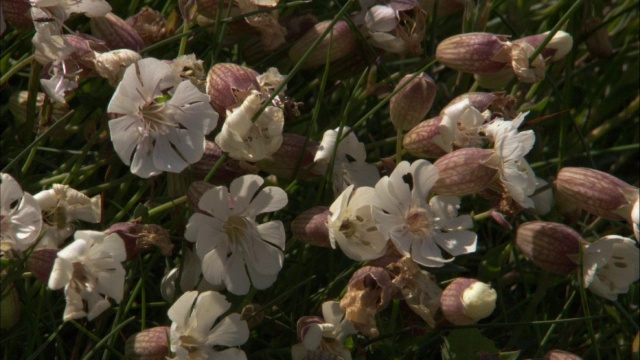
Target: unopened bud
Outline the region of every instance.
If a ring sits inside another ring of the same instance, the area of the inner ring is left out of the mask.
[[[507,66],[510,62],[510,45],[507,41],[509,37],[487,33],[468,33],[454,36],[446,39],[439,44],[436,50],[436,59],[446,66],[456,70],[468,73],[492,73],[500,70]]]
[[[541,54],[544,59],[548,59],[552,62],[558,61],[566,56],[572,48],[573,44],[573,39],[571,35],[564,31],[561,30],[556,32],[553,37],[547,45],[542,51]],[[541,34],[530,36],[513,41],[513,44],[522,43],[526,42],[535,49],[539,47],[549,34],[549,31]]]
[[[239,105],[235,93],[238,92],[246,92],[260,87],[256,78],[261,74],[249,68],[231,63],[218,63],[211,68],[208,73],[206,86],[207,92],[210,98],[210,103],[223,120],[228,110],[232,109],[235,105]]]
[[[493,73],[484,73],[474,74],[474,78],[482,88],[491,89],[497,90],[502,89],[513,79],[515,75],[514,71],[510,66]]]
[[[141,59],[141,55],[136,52],[128,49],[121,49],[103,53],[96,53],[94,61],[93,59],[96,72],[102,77],[107,79],[110,85],[116,87],[121,80],[127,67],[132,64]]]
[[[102,17],[94,17],[90,18],[91,30],[93,35],[105,41],[106,45],[111,49],[128,49],[138,51],[144,48],[144,42],[134,28],[121,18],[111,12]]]
[[[35,249],[31,254],[27,260],[27,267],[32,274],[41,282],[44,284],[48,284],[49,278],[51,274],[54,263],[57,257],[58,249]]]
[[[306,59],[303,68],[313,68],[327,63],[327,54],[331,43],[329,61],[331,62],[352,54],[357,50],[357,42],[348,24],[344,21],[337,21],[330,32],[311,53]],[[304,55],[315,41],[324,33],[331,23],[331,21],[324,21],[314,25],[311,29],[294,44],[288,53],[292,61],[297,62],[301,60]]]
[[[613,176],[603,172],[588,168],[566,167],[559,172],[555,183],[557,191],[559,192],[563,200],[574,206],[597,216],[609,219],[616,220],[629,219],[634,204],[637,200],[639,196],[638,189]]]
[[[288,133],[283,133],[283,143],[278,150],[268,157],[256,163],[261,170],[280,178],[289,180],[294,178],[294,174],[298,176],[302,175],[306,178],[310,178],[318,176],[308,170],[314,164],[314,157],[319,144],[315,141],[311,140],[306,141],[306,137],[300,135]]]
[[[566,275],[572,273],[578,268],[578,264],[573,260],[578,256],[580,246],[583,241],[580,235],[573,229],[565,225],[557,223],[536,221],[524,223],[517,228],[516,244],[528,259],[543,269],[550,272],[561,275]]]
[[[583,359],[579,356],[575,354],[569,352],[556,349],[554,349],[549,351],[544,355],[543,360],[581,360]]]
[[[498,172],[497,169],[485,165],[486,161],[494,155],[494,152],[490,150],[477,148],[463,148],[452,152],[438,159],[434,164],[439,171],[439,177],[432,190],[436,193],[442,195],[449,195],[462,196],[476,193],[483,190],[488,187],[495,178]]]
[[[125,343],[125,355],[127,359],[150,360],[164,360],[169,354],[168,350],[170,327],[164,326],[160,326],[147,329],[130,336]]]
[[[192,165],[191,168],[194,173],[196,179],[204,179],[207,175],[220,159],[224,153],[215,142],[206,140],[205,149],[202,159]],[[239,161],[228,157],[216,171],[213,176],[209,181],[214,184],[228,184],[235,179],[240,176],[250,173],[245,167],[242,167]]]
[[[589,34],[585,42],[586,42],[587,48],[590,54],[600,59],[605,59],[611,57],[614,52],[609,34],[608,35],[607,25],[603,26],[601,20],[597,18],[586,19],[584,25],[584,29],[587,34]]]
[[[496,291],[486,284],[475,279],[467,278],[457,278],[445,288],[441,296],[440,302],[443,314],[448,321],[456,325],[465,325],[477,323],[478,321],[491,315],[496,306],[497,295]]]
[[[5,0],[1,0],[0,3],[2,14],[6,23],[19,30],[33,30],[34,22],[30,15],[31,6],[29,1]]]
[[[391,121],[396,128],[406,131],[411,129],[424,119],[431,108],[435,97],[437,88],[433,79],[424,73],[414,77],[414,74],[407,75],[401,79],[396,88],[403,88],[390,99],[390,115]]]
[[[432,141],[434,137],[440,134],[440,124],[443,118],[441,114],[440,116],[427,120],[421,122],[403,136],[403,148],[410,154],[416,157],[432,158],[436,158],[447,153]]]
[[[292,236],[297,239],[305,243],[315,246],[331,248],[327,224],[327,219],[331,213],[328,206],[317,206],[303,212],[292,221],[291,226]]]
[[[187,192],[187,196],[188,202],[192,211],[198,212],[202,212],[198,205],[201,198],[207,191],[215,187],[215,185],[208,183],[204,181],[194,181],[189,187]]]

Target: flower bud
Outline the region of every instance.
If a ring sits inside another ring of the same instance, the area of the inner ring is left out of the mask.
[[[581,360],[583,359],[579,356],[575,354],[569,352],[556,349],[554,349],[549,351],[544,355],[543,360]]]
[[[302,68],[313,68],[325,64],[327,60],[327,54],[331,42],[330,59],[331,62],[352,54],[357,50],[357,42],[348,24],[344,21],[337,21],[330,32],[311,53],[305,61]],[[296,63],[300,61],[303,56],[311,46],[327,29],[332,21],[324,21],[314,25],[313,27],[293,45],[289,52],[289,57]]]
[[[90,22],[92,34],[98,38],[103,39],[110,49],[128,49],[136,51],[136,52],[144,48],[144,43],[142,39],[135,29],[121,18],[109,11],[104,17],[94,17],[90,18]]]
[[[194,173],[195,178],[199,179],[203,179],[215,165],[222,156],[224,152],[220,148],[215,142],[206,140],[205,149],[202,159],[192,165],[191,168]],[[210,180],[211,183],[221,185],[228,184],[235,179],[240,176],[250,173],[245,167],[242,167],[239,161],[228,157],[217,170]]]
[[[606,59],[612,56],[614,52],[609,34],[606,26],[602,26],[602,21],[597,18],[586,19],[584,23],[584,31],[588,36],[585,41],[590,54],[600,59]]]
[[[443,314],[448,321],[456,325],[465,325],[477,323],[480,320],[489,316],[494,310],[496,306],[497,295],[496,291],[486,284],[475,279],[467,278],[457,278],[447,286],[442,293],[440,301]]]
[[[305,243],[316,246],[328,248],[331,248],[327,223],[327,219],[331,213],[328,206],[317,206],[303,212],[294,219],[291,224],[291,230],[293,237]]]
[[[255,303],[251,303],[243,307],[241,314],[241,319],[247,322],[248,326],[251,328],[256,326],[262,322],[265,317],[265,313],[260,305]]]
[[[511,66],[492,73],[480,73],[474,74],[474,78],[482,88],[491,89],[497,90],[502,89],[512,80],[515,74]]]
[[[314,157],[319,144],[315,141],[311,140],[306,141],[306,137],[300,135],[288,133],[283,133],[283,143],[278,150],[268,157],[255,163],[261,170],[276,176],[276,177],[289,180],[293,179],[294,175],[299,176],[304,176],[304,178],[311,178],[317,175],[307,170],[314,164]]]
[[[545,76],[545,62],[541,54],[537,55],[532,63],[530,63],[529,58],[534,54],[535,50],[530,44],[524,42],[522,43],[516,43],[512,44],[511,55],[512,60],[511,64],[514,72],[520,81],[527,83],[535,83],[543,80]]]
[[[164,326],[159,326],[144,330],[133,335],[128,338],[125,344],[125,355],[128,359],[151,360],[164,360],[169,354],[168,350],[170,327]]]
[[[35,249],[31,254],[27,260],[27,267],[36,278],[37,279],[44,284],[48,284],[49,278],[51,274],[54,263],[57,256],[58,249]]]
[[[632,186],[609,174],[589,168],[565,167],[558,174],[555,185],[563,200],[576,207],[600,217],[615,220],[629,219],[634,203],[639,198],[638,188]]]
[[[403,88],[390,99],[390,115],[391,121],[396,128],[406,131],[411,129],[424,119],[431,108],[436,94],[436,85],[432,78],[423,73],[415,77],[413,74],[407,75],[401,79],[396,88]]]
[[[564,31],[561,30],[556,33],[547,45],[542,51],[541,54],[544,59],[548,59],[552,62],[558,61],[566,56],[572,48],[573,44],[573,39],[571,35]],[[549,31],[541,34],[530,36],[513,41],[513,44],[527,43],[535,49],[539,47],[549,34]]]
[[[0,3],[2,14],[6,23],[19,30],[33,30],[34,23],[30,15],[31,6],[29,1],[1,0]]]
[[[20,321],[21,307],[22,307],[19,295],[13,283],[7,286],[3,279],[3,286],[6,286],[6,290],[3,293],[3,297],[0,301],[0,329],[9,329],[16,325]]]
[[[235,95],[236,91],[245,92],[251,89],[259,89],[257,78],[260,74],[250,68],[230,63],[218,63],[211,68],[208,73],[206,86],[207,92],[210,98],[210,103],[223,120],[228,110],[239,104],[238,100]]]
[[[209,190],[215,187],[215,185],[208,183],[204,181],[194,181],[189,187],[187,192],[187,196],[190,207],[192,211],[198,212],[202,212],[198,206],[200,199],[203,195],[205,193]]]
[[[127,67],[136,62],[142,58],[137,52],[127,49],[120,49],[104,53],[96,53],[95,58],[93,61],[96,72],[102,77],[107,79],[110,85],[116,87],[121,80]]]
[[[559,223],[535,221],[524,223],[518,227],[515,243],[518,247],[530,260],[543,269],[550,272],[561,275],[566,275],[575,271],[579,267],[574,260],[574,256],[578,256],[580,246],[583,241],[580,235],[570,227]]]
[[[468,73],[492,73],[500,70],[506,67],[510,62],[510,46],[507,40],[508,36],[489,34],[491,33],[468,33],[450,37],[441,42],[436,49],[436,59],[446,66],[456,70]]]
[[[485,165],[486,161],[494,155],[494,152],[490,150],[477,148],[463,148],[452,152],[438,159],[434,164],[439,171],[439,177],[432,190],[439,195],[449,195],[462,196],[476,193],[483,190],[489,186],[498,173],[497,169],[489,167]]]
[[[130,222],[123,222],[112,225],[104,234],[117,233],[124,242],[128,260],[153,246],[157,246],[161,251],[164,256],[171,256],[174,245],[171,242],[170,235],[168,231],[160,226],[155,224],[140,224],[134,221]]]
[[[403,136],[403,148],[410,154],[416,157],[432,158],[436,158],[447,153],[432,141],[434,137],[440,134],[440,124],[443,117],[441,115],[434,118],[427,120],[421,122]]]

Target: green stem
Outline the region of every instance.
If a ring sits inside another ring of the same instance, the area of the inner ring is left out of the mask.
[[[7,71],[0,79],[0,85],[2,85],[8,81],[9,79],[23,68],[30,64],[34,61],[36,55],[32,55],[28,56],[25,54],[22,59]]]

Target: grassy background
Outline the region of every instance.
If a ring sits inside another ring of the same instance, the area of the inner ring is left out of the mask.
[[[564,60],[548,66],[545,80],[537,84],[513,83],[503,90],[517,98],[520,109],[531,111],[524,126],[536,132],[536,145],[527,158],[539,177],[552,180],[562,166],[583,166],[605,171],[638,187],[639,152],[638,111],[638,1],[496,1],[470,2],[466,10],[446,17],[429,12],[422,56],[401,58],[381,54],[361,41],[360,63],[350,66],[337,64],[298,72],[289,77],[287,95],[302,103],[300,119],[285,123],[285,132],[297,133],[319,141],[324,131],[348,124],[367,145],[369,162],[395,154],[394,132],[386,104],[373,111],[385,98],[403,75],[423,69],[437,82],[438,92],[430,117],[456,96],[477,88],[471,75],[459,73],[433,62],[437,42],[463,32],[484,31],[518,38],[549,31],[556,25],[574,36],[574,48]],[[125,338],[145,328],[170,324],[165,312],[172,305],[162,300],[158,286],[165,271],[179,263],[185,225],[191,212],[186,204],[158,207],[178,197],[169,184],[176,180],[164,174],[148,181],[133,176],[114,153],[108,134],[106,108],[114,89],[103,78],[85,79],[69,102],[72,113],[56,123],[51,122],[36,133],[29,131],[39,118],[28,108],[26,123],[18,122],[9,111],[9,96],[18,91],[38,91],[38,66],[32,61],[7,78],[32,52],[32,31],[18,31],[10,27],[0,39],[1,99],[1,169],[15,177],[25,190],[33,194],[55,183],[65,183],[90,195],[102,194],[104,203],[103,224],[77,224],[80,228],[105,229],[114,223],[145,214],[145,222],[159,224],[170,230],[177,251],[167,259],[157,249],[125,264],[127,271],[124,300],[93,321],[80,320],[63,323],[61,317],[65,304],[62,291],[51,291],[25,271],[23,261],[2,259],[3,270],[14,282],[3,281],[3,290],[13,283],[22,304],[18,324],[2,331],[2,350],[4,359],[103,359],[122,358]],[[490,282],[499,293],[498,307],[490,318],[472,327],[453,327],[442,322],[432,330],[398,301],[377,317],[382,336],[377,339],[354,337],[350,342],[355,357],[377,359],[435,359],[443,356],[441,348],[461,349],[465,343],[481,344],[481,338],[502,352],[519,351],[520,358],[539,357],[555,347],[589,358],[630,358],[631,342],[638,332],[638,284],[615,303],[581,292],[575,277],[561,277],[544,273],[514,249],[514,235],[487,220],[474,224],[480,240],[477,253],[457,258],[454,265],[432,270],[443,287],[454,277],[467,276]],[[301,316],[318,314],[322,301],[340,298],[352,273],[361,266],[337,251],[311,247],[290,237],[289,224],[296,215],[315,205],[330,205],[333,200],[330,182],[322,180],[288,181],[279,179],[278,184],[287,190],[290,205],[270,218],[284,221],[288,236],[285,263],[276,283],[267,290],[253,291],[246,297],[227,294],[235,312],[250,303],[260,303],[266,318],[252,329],[250,340],[242,347],[251,359],[289,359],[289,349],[296,341],[296,322]],[[245,38],[233,45],[218,41],[230,35],[226,27],[206,28],[195,26],[186,32],[186,54],[195,53],[208,70],[214,63],[229,62],[247,65],[261,73],[276,65],[282,74],[290,74],[295,65],[286,57],[291,42],[270,54],[264,54],[254,39]],[[360,9],[355,1],[281,1],[281,19],[310,12],[320,20],[331,20],[344,8],[348,14]],[[609,234],[631,235],[629,225],[585,216],[571,225],[589,239]],[[607,59],[596,58],[587,50],[586,41],[593,31],[584,26],[589,18],[601,19],[615,52]],[[113,12],[125,19],[146,5],[168,16],[178,11],[177,1],[112,1]],[[177,35],[142,51],[142,55],[173,60],[179,53],[181,28]],[[479,214],[491,205],[478,197],[465,197],[462,208]],[[67,24],[72,29],[90,34],[87,18],[75,15]],[[511,221],[514,226],[538,217],[523,213]],[[564,222],[555,209],[542,220]],[[187,174],[177,182],[194,180]]]

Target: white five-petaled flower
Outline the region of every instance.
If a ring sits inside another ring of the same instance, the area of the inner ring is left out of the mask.
[[[584,250],[583,260],[584,276],[584,285],[595,294],[610,300],[615,301],[618,295],[627,293],[630,285],[640,279],[640,251],[636,246],[636,242],[631,239],[615,235],[609,235],[589,244]]]
[[[322,304],[322,309],[323,317],[311,316],[307,316],[300,318],[297,324],[297,330],[299,338],[303,342],[293,346],[291,350],[293,360],[300,360],[314,358],[322,359],[329,358],[348,360],[352,358],[349,350],[344,346],[343,341],[350,335],[358,333],[351,321],[344,319],[345,314],[340,307],[340,303],[335,301],[327,301]]]
[[[44,215],[45,224],[44,225],[43,237],[38,244],[38,248],[57,248],[66,239],[72,234],[75,229],[73,223],[76,219],[92,223],[98,223],[101,221],[102,199],[100,195],[91,198],[74,189],[66,185],[54,184],[51,189],[39,192],[34,197],[38,203]]]
[[[330,241],[333,248],[338,244],[343,252],[350,258],[357,261],[362,261],[376,259],[384,255],[387,248],[387,239],[380,232],[373,218],[372,211],[372,206],[375,196],[375,190],[370,187],[361,187],[356,190],[352,184],[334,201],[330,208],[332,214],[327,221]]]
[[[341,141],[335,146],[338,140],[339,128],[332,130],[328,130],[323,134],[323,138],[314,158],[314,161],[317,165],[315,169],[318,173],[323,174],[326,172],[335,151],[335,157],[332,175],[333,190],[336,195],[342,193],[350,184],[356,187],[369,186],[374,186],[380,177],[377,168],[372,164],[366,163],[366,152],[364,144],[358,140],[355,134],[351,132]],[[345,126],[342,131],[342,136],[351,129]]]
[[[487,165],[498,169],[501,182],[508,192],[511,198],[524,208],[534,208],[534,201],[529,197],[535,193],[537,182],[534,172],[524,157],[532,148],[535,142],[535,133],[531,130],[520,132],[516,131],[528,113],[521,113],[514,121],[495,120],[485,126],[485,131],[489,137],[493,139],[495,156],[489,159]]]
[[[283,140],[282,132],[284,124],[284,112],[278,107],[269,105],[260,114],[256,120],[252,122],[253,117],[257,114],[263,103],[262,94],[254,89],[244,100],[240,106],[232,111],[228,110],[226,119],[220,133],[214,138],[217,145],[234,159],[252,162],[260,161],[276,152],[282,144]]]
[[[30,194],[23,192],[20,186],[13,177],[4,173],[0,173],[0,240],[4,243],[8,243],[14,249],[20,251],[25,250],[36,241],[40,232],[42,225],[42,219],[41,210],[36,200]]]
[[[190,81],[185,80],[177,84],[171,84],[163,79],[171,74],[171,66],[163,61],[147,57],[133,64],[128,67],[108,106],[108,112],[123,115],[109,122],[110,134],[115,149],[122,161],[127,165],[131,165],[131,172],[144,178],[160,174],[164,171],[178,173],[188,166],[200,160],[204,152],[206,135],[214,129],[217,123],[218,116],[209,103],[209,96],[199,91]],[[169,100],[162,101],[167,95],[167,91],[173,94]]]
[[[471,103],[469,99],[464,99],[443,109],[443,117],[439,127],[439,134],[433,138],[433,142],[447,152],[452,152],[454,144],[457,148],[474,147],[482,147],[484,141],[479,134],[481,127],[485,120],[485,118]]]
[[[427,203],[428,193],[439,177],[437,168],[425,160],[417,160],[411,165],[405,161],[401,162],[391,174],[380,179],[375,188],[376,195],[373,215],[383,235],[388,237],[402,255],[409,256],[416,262],[424,266],[438,267],[454,259],[444,259],[440,247],[453,256],[474,252],[476,248],[477,235],[470,231],[464,230],[472,227],[472,218],[467,215],[458,216],[459,198],[452,196],[435,196]]]
[[[107,236],[102,232],[92,231],[78,231],[74,234],[75,241],[57,253],[48,284],[49,288],[56,290],[64,287],[67,304],[63,317],[64,321],[80,318],[86,316],[90,321],[110,307],[110,303],[101,294],[107,295],[118,303],[123,299],[125,271],[121,263],[126,259],[126,252],[123,240],[115,232]],[[85,311],[83,300],[87,302],[89,311]]]
[[[257,223],[255,219],[257,215],[278,210],[284,207],[288,201],[286,193],[278,187],[266,187],[260,190],[264,180],[256,175],[245,175],[234,180],[228,189],[223,186],[216,187],[206,192],[199,201],[198,207],[207,214],[197,213],[190,218],[185,231],[185,239],[196,243],[196,252],[202,260],[202,272],[206,280],[214,286],[224,284],[232,294],[246,294],[250,287],[250,281],[258,289],[266,289],[274,283],[283,265],[285,238],[285,231],[281,221],[273,221],[262,224]]]
[[[249,339],[249,330],[246,321],[241,320],[240,314],[234,313],[230,314],[215,324],[219,317],[231,307],[231,303],[227,301],[223,295],[213,291],[204,292],[200,294],[196,291],[190,291],[183,294],[171,307],[167,313],[172,322],[170,337],[171,352],[175,355],[169,358],[182,360],[193,359],[246,359],[246,355],[241,349],[231,348],[220,351],[214,350],[212,346],[238,346],[244,344]]]

